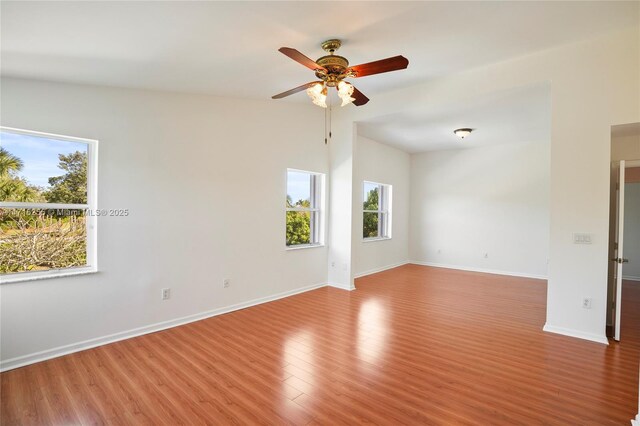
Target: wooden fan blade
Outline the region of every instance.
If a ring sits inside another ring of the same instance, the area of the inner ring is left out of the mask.
[[[317,83],[323,83],[319,81],[314,81],[302,85],[284,92],[276,95],[272,96],[272,99],[278,99],[286,97],[299,92],[305,90],[309,87]]]
[[[400,55],[393,57],[351,67],[350,70],[354,72],[356,77],[362,77],[375,74],[384,73],[397,70],[406,69],[409,63],[408,59]]]
[[[355,100],[353,101],[353,105],[360,106],[364,105],[369,102],[369,98],[366,96],[356,88],[354,86],[354,90],[352,96]]]
[[[292,48],[286,47],[282,47],[278,50],[282,53],[295,61],[307,67],[312,70],[318,70],[318,69],[326,71],[326,69],[315,62],[297,50]]]

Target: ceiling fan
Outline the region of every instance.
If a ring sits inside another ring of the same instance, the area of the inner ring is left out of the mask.
[[[369,100],[366,96],[351,84],[345,81],[346,78],[358,78],[407,68],[409,61],[402,55],[350,67],[347,58],[335,54],[342,44],[339,39],[332,39],[324,42],[320,45],[328,54],[314,61],[295,49],[283,46],[279,51],[292,59],[314,71],[317,78],[321,80],[307,83],[272,97],[272,99],[280,99],[305,90],[312,100],[314,104],[326,108],[327,87],[335,87],[342,102],[342,106],[352,103],[357,106],[365,105]]]

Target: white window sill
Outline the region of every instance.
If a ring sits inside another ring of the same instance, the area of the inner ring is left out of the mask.
[[[390,240],[393,238],[389,237],[373,237],[371,238],[363,238],[362,242],[365,243],[371,242],[382,241]]]
[[[323,244],[299,244],[301,245],[290,246],[286,246],[285,249],[287,251],[291,251],[305,249],[321,247],[322,247],[326,246]]]
[[[5,284],[47,279],[66,277],[78,275],[92,274],[98,272],[97,268],[93,267],[77,267],[79,268],[58,269],[45,271],[27,272],[14,273],[6,275],[0,275],[0,284]]]

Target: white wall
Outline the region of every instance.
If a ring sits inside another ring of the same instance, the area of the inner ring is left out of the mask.
[[[353,221],[352,238],[353,270],[356,277],[379,271],[408,262],[409,210],[410,172],[410,156],[403,151],[363,137],[358,136],[355,150],[353,172]],[[365,242],[362,235],[363,219],[362,205],[363,193],[363,184],[364,180],[392,185],[392,239]]]
[[[551,144],[550,231],[547,309],[547,323],[544,330],[606,343],[605,333],[607,290],[609,190],[611,125],[640,122],[640,98],[631,94],[640,93],[640,28],[634,27],[581,42],[562,46],[533,54],[440,78],[412,87],[376,95],[365,107],[343,112],[335,120],[357,122],[364,121],[393,112],[411,111],[417,105],[426,104],[431,107],[458,102],[499,91],[551,82],[552,110]],[[572,235],[575,231],[593,234],[593,245],[573,244]],[[334,143],[351,140],[352,135],[346,132],[334,132]],[[592,298],[592,309],[584,309],[581,302],[584,297]]]
[[[356,128],[354,124],[347,121],[335,123],[333,130],[350,136],[337,143],[333,140],[329,140],[330,176],[329,225],[328,252],[328,284],[335,287],[350,290],[355,289],[353,282],[351,237],[353,160],[354,141]]]
[[[312,105],[226,99],[212,97],[62,84],[2,78],[2,125],[99,140],[99,208],[129,208],[130,217],[99,218],[98,242],[99,274],[1,285],[1,357],[4,367],[54,354],[51,349],[294,290],[327,282],[327,247],[285,251],[285,187],[287,167],[328,173],[328,150],[323,141],[323,111]],[[171,299],[163,302],[159,296],[163,287],[172,288]],[[231,280],[230,288],[222,289],[223,277]],[[44,351],[33,358],[28,355]]]
[[[623,253],[625,258],[629,259],[629,263],[623,265],[623,277],[640,281],[640,183],[626,183],[625,187],[624,238],[623,236],[624,249]]]
[[[471,149],[427,152],[413,155],[411,159],[411,221],[410,258],[415,263],[544,278],[547,274],[549,238],[549,143],[508,144]]]

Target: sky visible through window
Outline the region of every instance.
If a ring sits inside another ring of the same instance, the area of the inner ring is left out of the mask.
[[[49,188],[48,178],[63,175],[65,172],[58,167],[59,162],[58,155],[63,154],[67,155],[76,151],[87,153],[87,144],[78,142],[63,141],[36,136],[19,134],[2,131],[0,134],[0,146],[7,150],[8,152],[21,159],[23,163],[23,167],[19,174],[20,176],[25,178],[30,184],[44,188]]]
[[[380,185],[369,182],[364,181],[363,201],[366,203],[369,197],[370,192],[373,190],[379,191],[379,186]]]
[[[300,200],[305,200],[310,201],[311,185],[311,177],[309,173],[292,171],[288,171],[287,176],[287,194],[291,199],[293,204]]]

